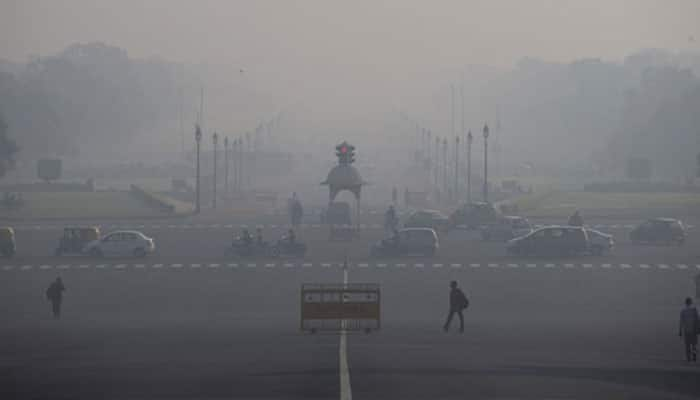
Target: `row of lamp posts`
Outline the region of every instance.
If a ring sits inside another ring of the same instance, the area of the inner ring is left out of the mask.
[[[234,139],[230,147],[229,138],[225,137],[223,141],[224,147],[224,190],[227,195],[229,192],[229,164],[231,149],[235,155],[233,162],[233,189],[238,190],[242,183],[242,170],[243,164],[242,160],[243,150],[243,138]],[[197,214],[201,211],[201,146],[202,134],[200,126],[197,125],[195,131],[196,153],[196,187],[195,210]],[[217,189],[218,179],[217,175],[218,165],[218,145],[219,135],[215,131],[212,136],[213,146],[213,193],[212,208],[217,209]]]
[[[485,124],[482,131],[484,140],[484,168],[483,191],[483,200],[488,203],[488,148],[489,126]],[[473,140],[473,136],[471,130],[467,134],[467,176],[466,195],[468,204],[472,202],[471,193],[471,152]],[[441,141],[440,137],[436,137],[434,154],[436,166],[434,176],[434,186],[439,187],[439,170],[438,161],[440,153],[439,147],[442,143],[444,162],[447,163],[447,139],[445,138]],[[455,142],[455,169],[454,182],[455,196],[458,192],[459,182],[459,153],[460,137],[456,135]],[[430,130],[423,130],[424,139],[427,135],[428,153],[430,153],[430,144],[432,140],[432,134]],[[445,167],[444,176],[444,182],[446,188],[448,179],[447,170]]]

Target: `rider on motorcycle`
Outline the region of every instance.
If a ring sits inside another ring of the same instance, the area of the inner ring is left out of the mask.
[[[250,233],[247,228],[244,228],[240,237],[241,242],[245,245],[247,246],[251,246],[253,242],[253,239]]]

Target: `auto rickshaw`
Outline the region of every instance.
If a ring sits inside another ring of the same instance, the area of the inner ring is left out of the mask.
[[[100,240],[100,232],[98,227],[68,227],[64,228],[63,235],[59,240],[59,244],[55,252],[56,255],[77,255],[84,254],[84,249],[87,244],[95,240]]]
[[[13,228],[9,227],[0,227],[0,252],[3,256],[8,257],[13,257],[16,251],[15,234]]]

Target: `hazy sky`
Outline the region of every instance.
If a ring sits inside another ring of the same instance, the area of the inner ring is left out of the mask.
[[[301,98],[330,98],[339,94],[356,103],[363,102],[368,90],[378,97],[383,93],[397,94],[407,85],[415,85],[408,93],[415,93],[416,83],[431,87],[452,78],[442,76],[467,64],[510,66],[521,57],[532,56],[554,61],[568,61],[575,58],[594,57],[617,60],[640,48],[657,47],[675,50],[700,47],[700,0],[486,0],[482,1],[374,0],[320,1],[286,0],[216,1],[138,0],[0,0],[0,57],[21,61],[31,54],[50,54],[76,42],[100,41],[125,48],[130,55],[140,57],[155,56],[169,60],[232,66],[245,69],[250,80],[267,84],[266,92],[292,93]]]

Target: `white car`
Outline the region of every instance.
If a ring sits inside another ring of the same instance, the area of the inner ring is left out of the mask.
[[[86,248],[87,253],[95,257],[110,256],[126,256],[143,257],[154,252],[155,248],[153,239],[146,236],[142,233],[137,231],[116,231],[106,235],[100,239],[89,243]]]

